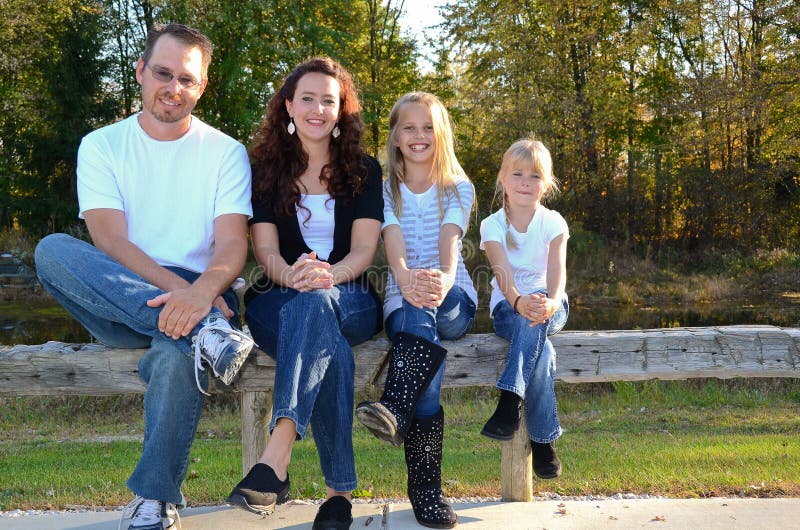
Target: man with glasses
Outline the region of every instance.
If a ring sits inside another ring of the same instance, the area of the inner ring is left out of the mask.
[[[225,383],[230,384],[253,345],[252,339],[229,324],[237,321],[238,300],[231,287],[244,265],[247,249],[247,221],[251,214],[250,167],[244,146],[191,115],[206,86],[213,45],[205,35],[181,24],[157,25],[149,30],[144,54],[136,65],[136,77],[141,86],[142,110],[138,114],[88,134],[80,145],[77,170],[80,217],[84,218],[94,246],[64,234],[50,234],[36,247],[37,274],[44,285],[100,342],[116,348],[148,348],[137,368],[147,386],[144,400],[145,429],[142,455],[127,484],[137,497],[126,508],[123,519],[131,519],[129,530],[171,529],[178,519],[176,507],[186,504],[180,489],[187,472],[190,449],[199,420],[208,373],[204,363]]]

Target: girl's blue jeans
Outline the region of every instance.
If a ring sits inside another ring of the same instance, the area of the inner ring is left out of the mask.
[[[441,339],[448,340],[458,339],[468,332],[474,321],[476,310],[475,304],[463,289],[457,286],[453,286],[439,307],[418,309],[410,304],[404,299],[401,307],[392,312],[386,319],[386,335],[391,339],[399,332],[407,332],[439,345]],[[446,362],[445,360],[420,398],[415,413],[415,418],[427,418],[436,415],[440,408],[440,393]]]
[[[554,378],[556,370],[556,353],[548,337],[559,332],[565,326],[570,311],[566,293],[561,306],[545,323],[531,327],[529,320],[515,312],[512,306],[507,300],[503,300],[495,306],[492,316],[497,335],[510,341],[506,366],[497,383],[497,388],[515,393],[524,399],[527,428],[530,439],[538,443],[548,443],[558,438],[562,432],[558,418],[556,397],[554,387]]]
[[[201,414],[203,396],[197,389],[194,378],[194,357],[191,342],[199,327],[188,336],[173,340],[158,330],[158,320],[161,308],[149,308],[145,302],[165,292],[129,270],[92,245],[64,234],[52,234],[42,239],[35,251],[37,273],[43,286],[101,343],[118,348],[149,348],[138,364],[139,375],[147,385],[144,398],[145,427],[142,454],[127,484],[134,493],[148,499],[160,500],[183,506],[185,501],[180,489],[187,471],[191,446]],[[167,268],[191,283],[198,278],[198,273],[174,267]],[[232,311],[238,311],[238,298],[231,289],[223,295]],[[201,371],[201,384],[207,385],[207,375]],[[232,322],[239,322],[236,315]]]
[[[247,306],[245,316],[254,340],[265,351],[276,360],[276,365],[271,432],[279,418],[286,417],[295,422],[298,437],[303,438],[311,425],[326,485],[336,491],[350,491],[357,487],[352,436],[355,361],[351,347],[369,339],[380,330],[380,317],[376,300],[367,288],[353,282],[302,293],[293,289],[276,287],[254,298]]]

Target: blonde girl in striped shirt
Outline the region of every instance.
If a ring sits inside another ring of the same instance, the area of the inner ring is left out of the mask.
[[[391,110],[387,149],[387,180],[384,184],[384,218],[382,235],[390,268],[384,305],[386,333],[392,341],[387,379],[381,401],[360,403],[356,410],[357,418],[379,438],[398,446],[404,442],[408,476],[408,493],[416,519],[420,524],[435,528],[451,528],[457,524],[456,515],[441,492],[441,463],[444,417],[440,401],[440,392],[445,365],[446,350],[440,346],[440,339],[458,339],[469,330],[474,320],[477,296],[461,255],[461,241],[466,231],[474,197],[474,188],[455,157],[452,130],[447,110],[436,96],[421,91],[403,95]]]

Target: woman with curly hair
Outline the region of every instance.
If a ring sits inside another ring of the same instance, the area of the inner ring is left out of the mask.
[[[250,222],[254,252],[263,275],[246,294],[246,320],[257,344],[276,360],[273,413],[268,443],[260,459],[231,493],[227,502],[264,516],[289,498],[289,466],[293,444],[312,426],[327,490],[327,501],[321,505],[313,526],[314,530],[347,529],[352,523],[350,493],[357,486],[352,442],[354,358],[351,346],[367,340],[381,329],[380,302],[365,273],[375,254],[383,216],[380,165],[365,154],[361,142],[364,128],[359,100],[349,72],[330,58],[314,58],[294,68],[269,103],[266,116],[256,131],[250,154],[253,177],[253,217]]]

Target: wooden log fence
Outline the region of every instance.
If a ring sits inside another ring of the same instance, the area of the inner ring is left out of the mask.
[[[603,331],[569,331],[550,337],[557,351],[557,380],[573,383],[703,378],[800,377],[800,328],[782,328],[770,326],[727,326],[717,327]],[[0,396],[103,395],[142,393],[145,387],[138,375],[137,364],[144,350],[113,349],[97,344],[71,344],[49,342],[42,345],[0,347]],[[240,394],[242,430],[242,460],[244,473],[258,460],[266,443],[272,407],[272,388],[275,371],[274,361],[262,352],[255,352],[243,368],[239,379],[231,388],[211,383],[211,392],[236,392]],[[508,342],[491,334],[476,334],[442,344],[449,350],[444,387],[493,387],[504,366]],[[501,463],[502,497],[504,501],[530,501],[532,496],[531,454],[524,423],[512,441],[502,442]],[[354,348],[356,370],[355,387],[357,391],[382,385],[386,370],[388,339],[376,338]]]

